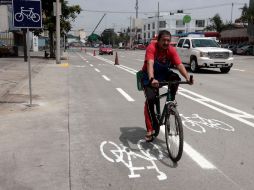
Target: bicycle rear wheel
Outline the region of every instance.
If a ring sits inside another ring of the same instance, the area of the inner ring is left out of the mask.
[[[180,160],[182,155],[183,149],[183,131],[181,118],[178,112],[175,108],[171,108],[170,113],[168,113],[165,119],[165,135],[167,148],[169,156],[173,162],[176,162]]]

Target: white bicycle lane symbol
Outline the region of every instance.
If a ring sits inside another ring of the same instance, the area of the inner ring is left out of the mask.
[[[231,132],[235,131],[234,127],[221,121],[214,119],[207,119],[202,117],[197,114],[192,114],[192,116],[188,117],[187,117],[182,114],[180,114],[180,115],[182,119],[183,126],[184,126],[190,130],[194,132],[201,133],[205,133],[206,131],[205,127],[209,127],[210,128],[223,130],[227,131],[231,131]]]
[[[35,13],[33,12],[34,8],[23,9],[25,8],[23,7],[22,6],[20,12],[17,12],[15,15],[15,19],[17,22],[21,22],[23,21],[25,17],[29,20],[32,20],[34,22],[39,22],[40,20],[40,15],[37,13]]]
[[[120,162],[124,164],[130,171],[129,178],[135,178],[140,177],[140,174],[137,174],[135,171],[148,169],[149,170],[153,169],[158,173],[157,178],[160,180],[166,180],[167,178],[166,174],[160,171],[155,163],[156,160],[164,159],[162,158],[164,157],[162,152],[158,146],[152,143],[150,143],[152,147],[151,149],[144,150],[140,144],[145,142],[145,140],[139,140],[138,144],[137,144],[139,151],[140,149],[141,154],[136,153],[132,151],[127,147],[121,144],[118,147],[118,145],[111,141],[103,141],[100,146],[100,149],[103,156],[109,161],[114,163],[114,162],[118,163]],[[133,166],[132,158],[136,159],[138,158],[143,159],[150,162],[152,164],[151,165],[144,167],[137,167]],[[150,152],[155,149],[158,154],[158,158],[156,158],[153,154],[152,156]],[[126,161],[124,158],[124,153],[127,157]],[[110,147],[114,147],[115,148],[109,150]]]

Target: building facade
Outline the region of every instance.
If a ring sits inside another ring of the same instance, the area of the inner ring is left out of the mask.
[[[7,1],[4,3],[6,3],[6,4],[2,4],[5,2],[3,2],[4,1],[0,2],[0,41],[1,41],[5,44],[9,45],[13,45],[14,43],[14,35],[12,31],[14,30],[13,26],[12,25],[12,12],[11,5],[7,5],[7,3]]]
[[[188,15],[192,17],[190,22],[188,23],[184,23],[183,19],[186,14],[182,13],[179,13],[175,14],[163,15],[158,18],[157,16],[152,17],[148,17],[148,18],[143,20],[142,34],[141,37],[142,38],[144,42],[149,42],[154,36],[158,34],[158,32],[162,30],[166,30],[170,31],[172,35],[175,34],[183,33],[188,32],[202,32],[207,25],[208,23],[208,19],[195,18],[188,14]]]

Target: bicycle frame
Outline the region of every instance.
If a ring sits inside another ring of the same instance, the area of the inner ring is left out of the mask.
[[[28,18],[32,16],[33,12],[33,9],[35,8],[24,9],[24,7],[21,7],[21,12],[20,13],[24,15]]]
[[[185,81],[173,81],[171,82],[159,82],[160,85],[167,85],[167,92],[160,95],[155,98],[157,98],[156,105],[156,116],[159,122],[159,126],[161,126],[165,117],[166,116],[168,107],[174,106],[175,107],[176,105],[177,104],[173,102],[170,91],[170,88],[172,84],[190,84],[189,82]],[[166,97],[166,101],[164,105],[162,113],[161,114],[160,105],[160,99],[164,97]],[[194,76],[190,75],[190,80],[192,84],[193,81],[193,77]],[[172,104],[169,106],[167,105]]]
[[[168,83],[168,88],[166,93],[160,94],[161,95],[157,96],[156,107],[156,113],[157,111],[156,115],[159,122],[159,126],[163,124],[163,121],[166,115],[167,111],[168,105],[171,104],[175,105],[172,100],[171,94],[170,91],[170,87],[171,83]],[[163,109],[162,113],[161,114],[160,103],[160,99],[164,97],[166,97],[166,99]]]

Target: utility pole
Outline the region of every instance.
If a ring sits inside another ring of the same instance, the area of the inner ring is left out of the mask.
[[[138,0],[136,0],[136,7],[135,5],[136,13],[136,20],[138,17]]]
[[[56,0],[56,64],[60,64],[60,4],[59,0]]]
[[[233,9],[234,3],[232,3],[231,12],[231,23],[232,25],[232,21]]]
[[[157,20],[157,36],[159,33],[159,13],[160,15],[159,10],[159,1],[158,3],[158,7]]]
[[[132,17],[130,17],[130,50],[132,47]]]
[[[137,26],[136,22],[137,24],[138,14],[138,0],[136,0],[136,7],[135,5],[136,13],[136,18],[134,28],[135,26],[135,40],[137,40]]]

